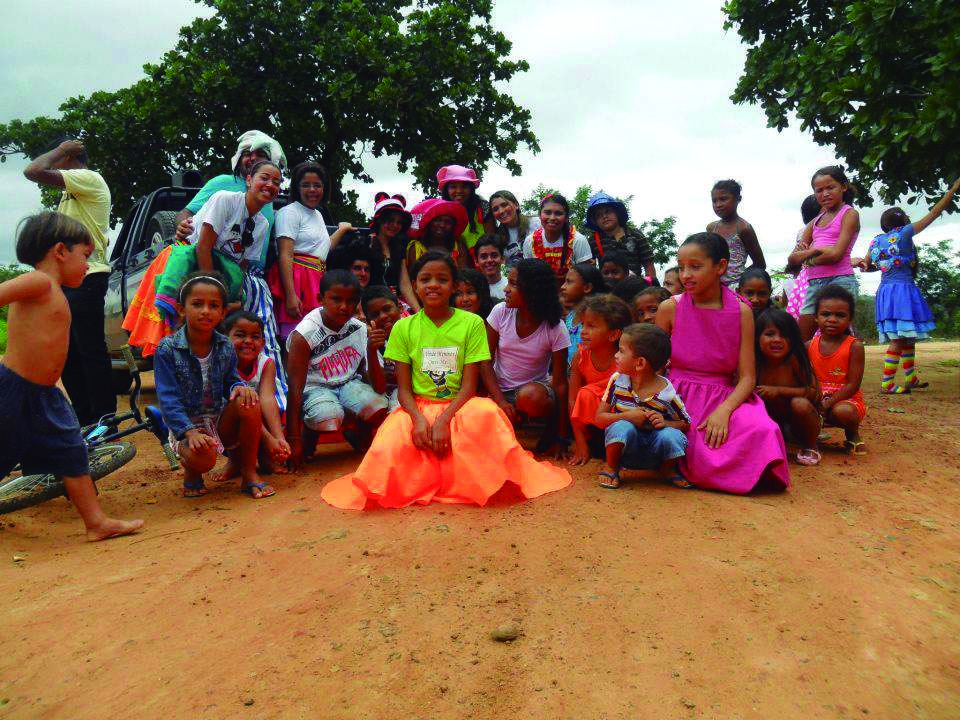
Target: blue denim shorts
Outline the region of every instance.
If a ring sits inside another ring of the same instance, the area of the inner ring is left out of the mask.
[[[859,292],[859,285],[854,275],[841,275],[826,277],[809,279],[803,304],[801,311],[801,315],[811,315],[815,314],[815,302],[817,294],[828,285],[837,285],[847,290],[857,299]]]
[[[357,376],[339,387],[309,386],[304,389],[303,398],[303,419],[305,424],[312,429],[321,430],[324,423],[334,420],[339,427],[347,410],[364,421],[379,411],[387,408],[388,402],[385,396],[375,392],[373,388]]]
[[[659,429],[641,429],[629,421],[621,420],[613,423],[605,429],[604,439],[605,445],[620,443],[624,445],[621,461],[621,466],[625,468],[642,469],[656,468],[669,460],[680,458],[686,454],[687,438],[683,432],[673,427],[666,427]]]

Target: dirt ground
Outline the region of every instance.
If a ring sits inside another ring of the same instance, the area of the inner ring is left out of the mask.
[[[504,492],[489,507],[443,506],[357,513],[334,510],[319,499],[324,482],[354,467],[359,458],[340,445],[297,475],[273,476],[279,495],[254,502],[226,483],[201,500],[183,500],[152,436],[138,435],[138,458],[100,483],[102,502],[111,513],[146,518],[146,530],[131,538],[85,545],[77,516],[63,498],[0,519],[0,718],[97,718],[119,716],[182,718],[960,718],[960,545],[958,344],[938,343],[921,347],[920,368],[932,388],[911,396],[881,397],[877,391],[881,349],[868,348],[866,458],[845,456],[833,441],[820,468],[792,467],[794,486],[786,493],[744,497],[676,490],[643,476],[617,493],[600,489],[594,480],[598,462],[574,472],[575,483],[566,490],[526,503]],[[491,640],[491,630],[512,622],[521,634],[511,643]]]

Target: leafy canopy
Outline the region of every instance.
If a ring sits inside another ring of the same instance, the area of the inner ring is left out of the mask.
[[[521,167],[512,157],[522,143],[534,151],[540,150],[530,126],[531,115],[501,89],[516,73],[528,70],[527,62],[509,60],[511,42],[491,25],[491,0],[196,0],[216,10],[211,18],[199,18],[181,30],[178,43],[158,64],[144,66],[146,77],[129,88],[66,100],[58,118],[42,117],[0,125],[0,154],[39,154],[57,135],[70,134],[86,143],[93,165],[103,173],[113,193],[115,217],[122,218],[137,197],[169,182],[168,173],[176,168],[197,167],[208,177],[226,171],[239,134],[255,128],[278,139],[291,165],[316,158],[331,171],[327,198],[339,203],[341,180],[347,175],[370,182],[361,161],[362,152],[398,156],[398,171],[412,171],[424,191],[433,187],[436,168],[454,161],[481,170],[494,161],[518,175]]]
[[[661,265],[674,263],[678,245],[674,230],[676,219],[673,215],[660,220],[652,219],[644,221],[638,225],[628,218],[627,226],[638,231],[647,239],[654,254],[654,262]],[[570,205],[570,222],[579,229],[585,217],[588,200],[595,193],[590,185],[580,185],[573,196],[562,193]],[[532,191],[530,196],[521,201],[521,212],[526,215],[536,216],[539,212],[539,204],[544,195],[561,192],[541,184]],[[629,206],[634,196],[631,195],[621,199]]]
[[[954,0],[775,0],[727,0],[725,28],[735,28],[748,49],[746,63],[731,100],[736,103],[760,104],[766,112],[769,127],[786,128],[793,113],[818,144],[832,146],[863,189],[878,184],[880,194],[887,203],[908,192],[932,197],[941,195],[943,181],[953,181],[960,166],[960,45],[960,4]]]

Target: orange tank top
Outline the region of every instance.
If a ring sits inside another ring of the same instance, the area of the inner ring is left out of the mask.
[[[850,358],[850,351],[856,339],[852,336],[848,336],[833,353],[825,355],[821,351],[820,346],[821,336],[817,336],[812,339],[808,349],[808,354],[815,374],[821,385],[823,396],[829,396],[846,384],[849,372]],[[850,399],[854,401],[863,401],[861,390],[858,388],[855,394]]]

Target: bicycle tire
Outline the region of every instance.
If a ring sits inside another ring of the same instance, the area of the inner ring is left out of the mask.
[[[0,515],[33,506],[65,494],[65,488],[62,479],[51,474],[31,475],[8,478],[0,481]],[[118,469],[131,460],[136,455],[136,447],[130,443],[122,442],[102,445],[88,450],[88,460],[90,476],[93,480],[97,480]]]
[[[94,481],[102,478],[120,468],[134,458],[136,454],[136,447],[130,442],[116,442],[93,447],[88,450],[89,474]]]

